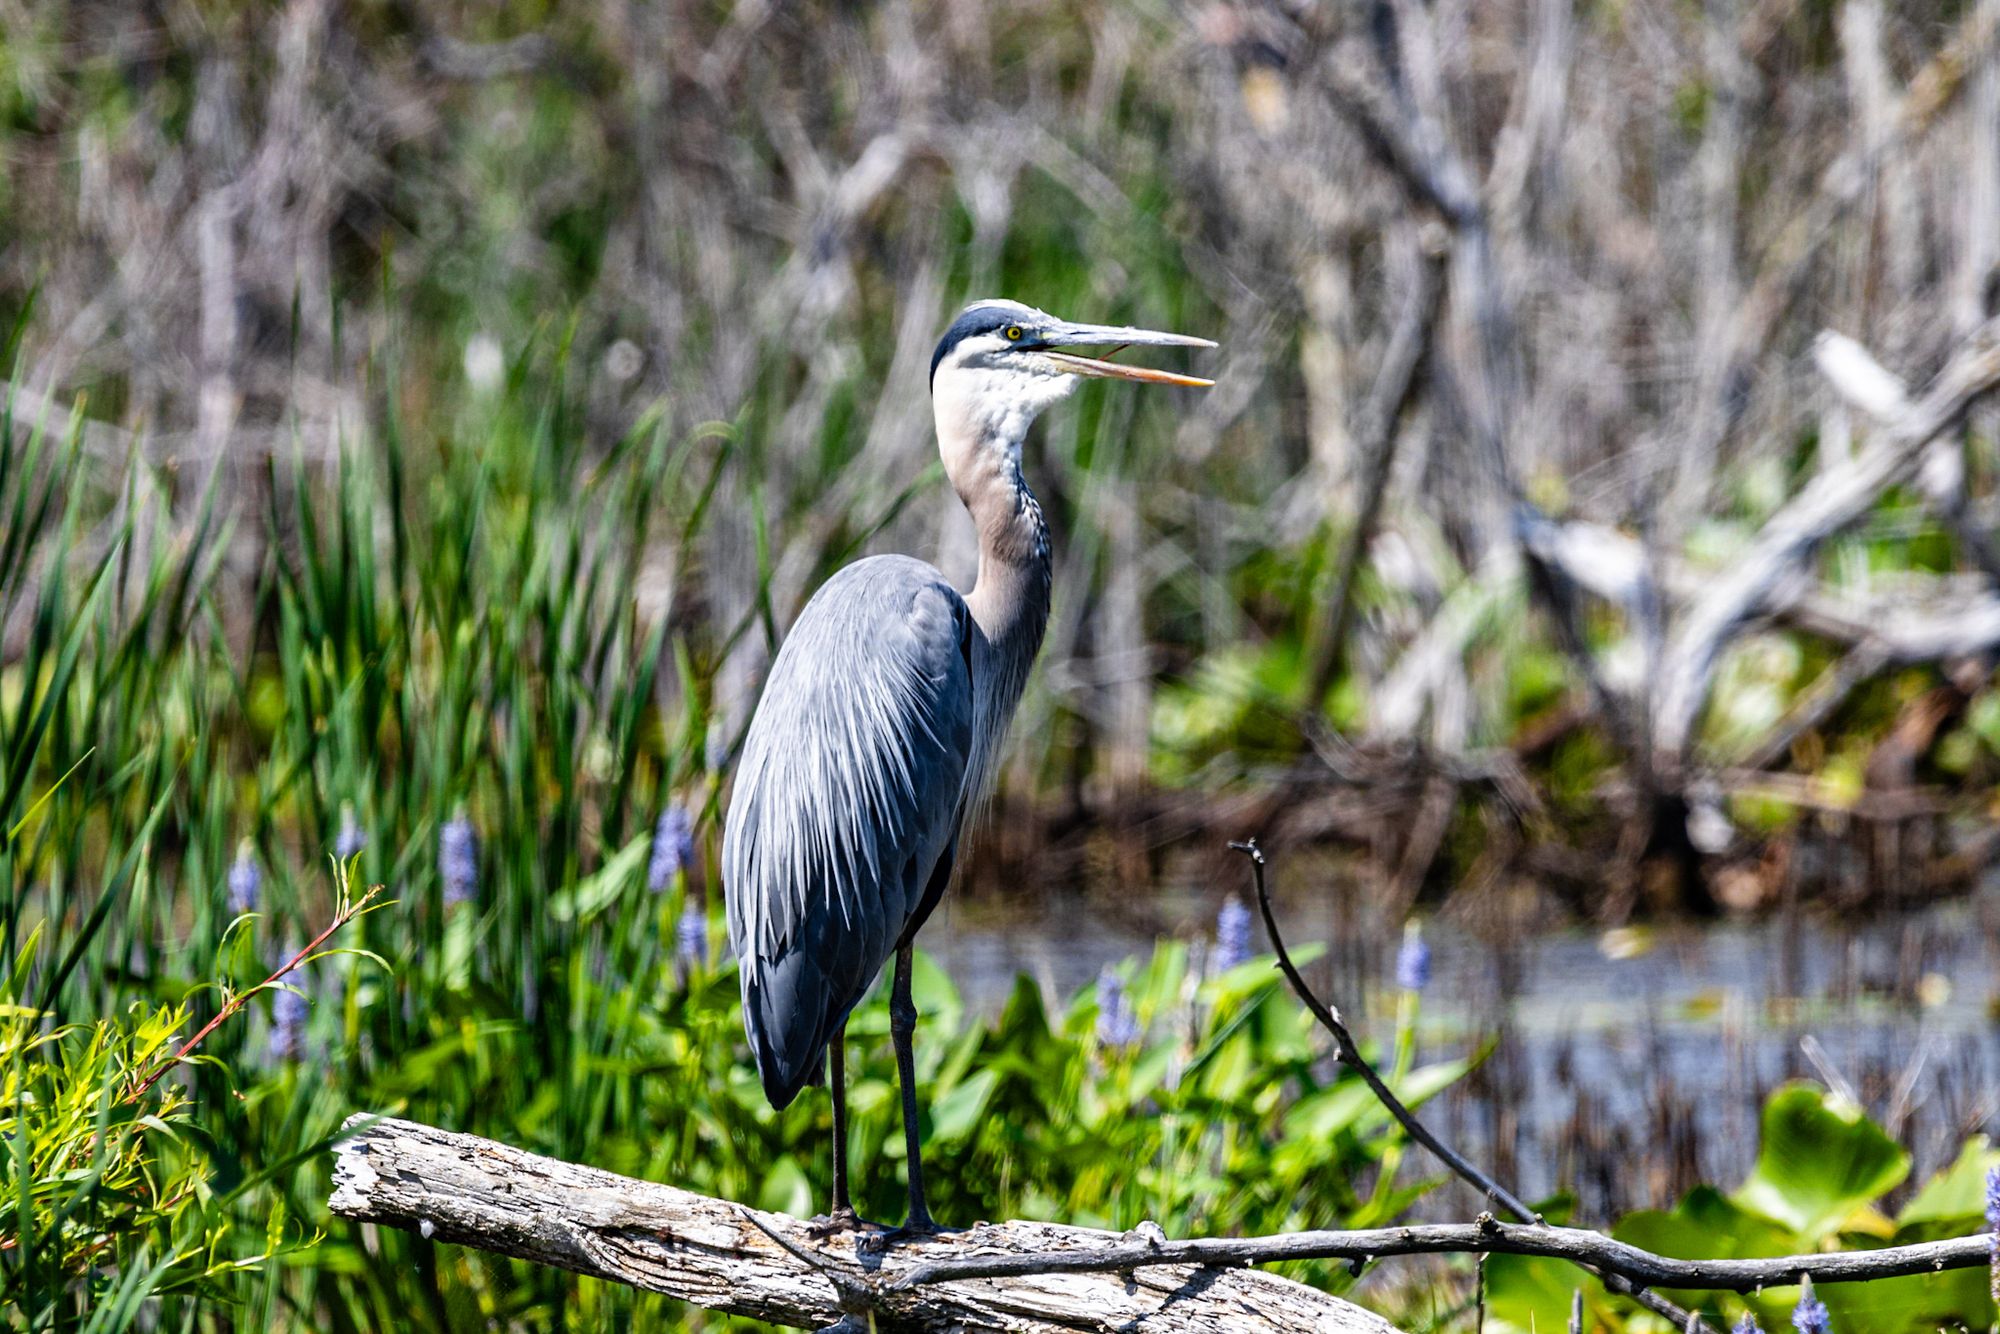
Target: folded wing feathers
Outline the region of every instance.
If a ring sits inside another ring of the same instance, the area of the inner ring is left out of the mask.
[[[739,766],[725,832],[724,873],[732,938],[744,970],[746,1000],[758,975],[804,943],[811,942],[841,1015],[865,992],[917,907],[933,866],[955,833],[972,737],[973,692],[963,639],[971,622],[961,597],[928,565],[903,557],[878,557],[843,569],[807,604],[774,664]]]

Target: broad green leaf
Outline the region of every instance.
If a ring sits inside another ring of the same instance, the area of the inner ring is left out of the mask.
[[[1914,1228],[1926,1225],[1952,1224],[1948,1236],[1982,1227],[1986,1208],[1986,1185],[1988,1172],[2000,1163],[2000,1152],[1993,1149],[1987,1135],[1977,1135],[1968,1140],[1955,1160],[1925,1183],[1897,1215],[1898,1228]]]
[[[1737,1204],[1791,1228],[1803,1248],[1814,1248],[1858,1210],[1901,1182],[1909,1170],[1909,1155],[1857,1108],[1808,1083],[1794,1083],[1774,1092],[1764,1109],[1759,1156],[1750,1176],[1732,1197]]]
[[[997,1078],[994,1071],[987,1069],[974,1073],[931,1106],[931,1134],[934,1141],[941,1144],[956,1143],[972,1133],[985,1111]]]
[[[811,1181],[794,1156],[787,1154],[770,1164],[758,1193],[758,1208],[799,1217],[811,1216],[813,1197]]]
[[[1552,1334],[1567,1327],[1574,1292],[1584,1292],[1585,1328],[1618,1329],[1622,1327],[1602,1286],[1592,1275],[1568,1263],[1550,1258],[1494,1254],[1486,1259],[1485,1330],[1512,1334]]]
[[[560,922],[587,921],[595,917],[617,900],[624,891],[638,884],[640,871],[650,856],[651,834],[647,833],[633,838],[594,873],[579,880],[574,885],[550,895],[548,911],[553,920]]]

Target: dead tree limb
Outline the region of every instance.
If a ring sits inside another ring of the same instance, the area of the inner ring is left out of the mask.
[[[1157,1264],[1249,1265],[1300,1259],[1370,1260],[1408,1255],[1505,1253],[1563,1259],[1642,1288],[1745,1292],[1796,1284],[1809,1277],[1816,1284],[1863,1282],[1989,1265],[1992,1236],[1978,1235],[1864,1251],[1826,1252],[1760,1259],[1676,1259],[1645,1251],[1595,1231],[1537,1224],[1509,1225],[1485,1215],[1473,1223],[1414,1225],[1351,1231],[1311,1231],[1261,1237],[1123,1243],[1095,1251],[940,1258],[923,1262],[898,1282],[907,1287],[979,1277],[1122,1270]]]
[[[1147,1227],[1128,1234],[1016,1221],[878,1249],[852,1234],[817,1241],[804,1221],[530,1154],[495,1142],[400,1120],[356,1116],[337,1152],[332,1209],[337,1214],[631,1285],[715,1310],[797,1327],[866,1326],[905,1330],[1312,1330],[1395,1334],[1384,1320],[1337,1297],[1244,1267],[1286,1260],[1338,1259],[1361,1263],[1392,1256],[1502,1253],[1557,1258],[1583,1266],[1690,1329],[1689,1314],[1647,1290],[1655,1287],[1745,1292],[1811,1280],[1816,1284],[1869,1281],[1987,1265],[1991,1238],[1982,1235],[1874,1250],[1753,1259],[1690,1260],[1657,1255],[1585,1229],[1503,1223],[1485,1214],[1474,1222],[1174,1241]]]
[[[1945,431],[1927,445],[1915,477],[1931,508],[1951,531],[1963,554],[1986,575],[1989,584],[2000,585],[2000,552],[1971,509],[1965,487],[1965,443],[1953,433]],[[1817,359],[1831,386],[1847,404],[1882,422],[1891,422],[1911,410],[1907,390],[1901,379],[1880,365],[1863,346],[1838,334],[1827,334],[1817,350]]]
[[[1867,510],[1887,486],[1913,471],[1929,442],[1956,423],[1974,401],[2000,383],[2000,320],[1990,320],[1963,342],[1920,399],[1907,403],[1885,423],[1867,449],[1847,465],[1821,473],[1767,522],[1750,549],[1692,604],[1667,645],[1656,689],[1655,742],[1662,753],[1678,763],[1686,755],[1718,656],[1737,626],[1773,601],[1818,546]],[[1848,397],[1884,399],[1883,386],[1852,356],[1853,344],[1832,335],[1823,335],[1817,356],[1822,370]]]
[[[1309,714],[1316,713],[1340,663],[1353,609],[1353,590],[1386,496],[1394,462],[1399,423],[1419,393],[1421,369],[1429,355],[1441,292],[1441,263],[1432,246],[1420,238],[1416,242],[1417,257],[1411,268],[1410,289],[1364,410],[1360,434],[1364,480],[1362,497],[1353,528],[1343,548],[1330,602],[1308,649],[1309,674],[1303,704]]]
[[[715,1310],[794,1327],[851,1329],[1012,1331],[1021,1334],[1129,1331],[1196,1334],[1217,1329],[1395,1334],[1393,1326],[1359,1306],[1299,1283],[1232,1265],[1120,1265],[1065,1271],[1059,1261],[1069,1251],[1098,1254],[1136,1239],[1096,1230],[1028,1222],[991,1225],[873,1252],[852,1233],[816,1241],[802,1220],[524,1152],[495,1142],[400,1120],[356,1116],[337,1149],[331,1205],[333,1213],[638,1287]],[[989,1263],[1024,1254],[1055,1259],[1043,1272],[957,1280],[905,1281],[928,1263],[946,1259]]]

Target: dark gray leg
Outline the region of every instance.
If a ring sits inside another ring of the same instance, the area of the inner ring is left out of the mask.
[[[836,1218],[853,1212],[849,1193],[848,1170],[848,1135],[844,1069],[844,1024],[834,1037],[830,1050],[830,1079],[832,1098],[832,1192],[831,1213]]]
[[[845,1098],[844,1047],[844,1024],[834,1037],[829,1049],[829,1081],[833,1113],[832,1148],[832,1198],[829,1212],[814,1220],[808,1233],[820,1239],[842,1231],[858,1229],[862,1225],[851,1204],[848,1173],[848,1131]]]
[[[923,1184],[913,1047],[916,1013],[911,994],[912,946],[906,943],[898,949],[890,1009],[892,1036],[896,1053],[906,1141],[909,1213],[903,1232],[917,1234],[933,1233],[939,1230],[927,1207]]]

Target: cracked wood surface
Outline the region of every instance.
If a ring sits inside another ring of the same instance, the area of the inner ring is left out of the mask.
[[[990,1225],[873,1255],[859,1254],[852,1234],[815,1242],[802,1220],[528,1153],[482,1138],[365,1114],[347,1120],[350,1137],[337,1146],[332,1210],[352,1219],[429,1233],[435,1240],[472,1246],[662,1293],[710,1309],[805,1329],[835,1325],[846,1314],[830,1273],[866,1283],[879,1330],[1120,1331],[1124,1334],[1174,1334],[1179,1331],[1317,1330],[1330,1334],[1396,1334],[1392,1325],[1357,1305],[1298,1283],[1254,1270],[1159,1266],[1123,1273],[1041,1274],[950,1282],[896,1291],[892,1285],[923,1262],[951,1256],[1057,1253],[1118,1241],[1118,1233],[1021,1221]],[[780,1246],[760,1226],[825,1266],[823,1273]]]

